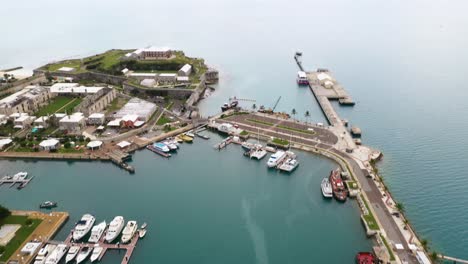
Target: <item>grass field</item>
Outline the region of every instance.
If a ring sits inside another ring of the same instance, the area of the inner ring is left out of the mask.
[[[167,117],[163,114],[159,119],[156,124],[159,125],[163,125],[167,123],[170,123],[172,120]]]
[[[16,216],[12,215],[5,218],[2,222],[1,220],[0,226],[4,224],[18,224],[22,226],[16,233],[14,237],[5,247],[5,251],[0,257],[0,261],[6,261],[15,251],[29,236],[37,227],[42,221],[38,219],[31,219],[31,223],[29,226],[26,224],[27,220],[27,216]]]
[[[51,72],[54,72],[63,67],[68,67],[73,68],[76,70],[71,73],[75,73],[78,72],[81,66],[81,64],[80,60],[68,60],[56,64],[52,64],[48,66],[47,70]]]
[[[130,100],[125,98],[120,97],[116,97],[106,108],[106,113],[112,113],[118,110],[124,106],[124,105]]]
[[[61,111],[59,112],[64,112],[67,110],[71,110],[82,101],[81,100],[80,98],[75,98],[62,96],[58,96],[54,98],[53,98],[48,105],[44,106],[38,110],[35,114],[36,117],[44,116],[55,113],[59,110]]]
[[[289,143],[289,141],[283,139],[277,138],[275,138],[271,141],[274,143],[280,145],[287,146]]]

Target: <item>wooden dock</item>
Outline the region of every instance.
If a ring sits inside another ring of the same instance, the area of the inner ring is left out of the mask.
[[[216,149],[220,150],[225,148],[228,145],[232,143],[233,143],[233,137],[231,136],[229,136],[220,143],[216,145],[215,144],[215,149]]]
[[[17,189],[21,189],[25,187],[34,177],[32,177],[24,179],[13,179],[12,176],[5,176],[0,179],[0,186],[4,184],[10,184],[9,187],[10,188],[14,187],[16,184],[20,184],[17,187]]]
[[[73,242],[72,241],[73,232],[71,232],[64,242],[51,240],[46,243],[53,244],[65,244],[69,247],[74,246],[72,245],[77,245],[81,247],[88,247],[93,248],[97,243],[103,249],[98,259],[100,261],[108,250],[125,250],[126,252],[122,260],[121,264],[127,264],[130,260],[135,248],[139,238],[138,232],[135,233],[130,243],[126,244],[121,244],[120,242],[112,244],[105,242],[105,235],[102,236],[98,243]]]

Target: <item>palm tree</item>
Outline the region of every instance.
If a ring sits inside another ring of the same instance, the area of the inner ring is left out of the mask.
[[[421,245],[424,249],[425,250],[427,251],[429,243],[427,239],[423,239],[420,241]]]
[[[400,213],[404,214],[405,210],[405,207],[403,203],[399,202],[400,203],[396,203],[396,208]]]
[[[293,116],[294,117],[295,117],[296,113],[297,113],[295,108],[293,108],[291,112],[291,113]],[[294,119],[295,118],[293,118],[293,119]]]
[[[308,120],[310,116],[310,112],[307,110],[305,113],[306,121],[308,124]]]
[[[254,111],[255,111],[257,107],[255,103],[252,105],[253,112]]]
[[[435,251],[433,251],[429,256],[433,263],[440,263],[439,254]]]

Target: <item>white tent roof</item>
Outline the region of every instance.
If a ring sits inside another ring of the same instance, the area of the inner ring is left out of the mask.
[[[6,145],[11,143],[12,141],[12,139],[8,138],[4,138],[6,139],[0,139],[0,147],[2,147]]]
[[[56,139],[49,139],[42,141],[39,145],[42,147],[49,147],[57,145],[60,142]]]
[[[317,75],[317,78],[321,81],[326,80],[326,79],[330,80],[332,79],[330,75],[326,73],[322,73],[324,72],[320,73]]]
[[[120,126],[120,123],[122,119],[117,119],[110,121],[107,125],[107,126],[116,127]]]
[[[405,247],[401,244],[395,244],[395,248],[398,250],[403,250],[404,248]]]
[[[117,144],[117,146],[121,147],[119,148],[124,148],[131,145],[131,143],[127,141],[122,141]]]
[[[94,113],[88,116],[90,117],[87,118],[102,118],[106,116],[102,113]]]
[[[101,141],[92,141],[88,143],[87,146],[89,148],[94,148],[99,147],[104,143]]]

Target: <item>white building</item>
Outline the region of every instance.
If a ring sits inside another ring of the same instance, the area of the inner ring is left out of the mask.
[[[36,118],[32,116],[24,115],[22,115],[14,120],[14,127],[22,129],[28,127],[33,123]]]
[[[55,95],[64,95],[71,94],[69,95],[78,94],[93,94],[99,92],[104,87],[91,87],[81,86],[77,83],[56,83],[49,88],[51,93]]]
[[[185,64],[180,70],[179,68],[178,75],[181,76],[189,76],[191,74],[192,70],[192,66],[189,64]]]
[[[156,110],[157,108],[156,104],[137,98],[131,98],[115,115],[114,113],[114,118],[117,119],[121,119],[125,116],[130,115],[137,115],[139,120],[147,122],[149,119]]]
[[[81,113],[74,113],[74,114],[67,116],[63,117],[59,122],[59,126],[60,130],[69,131],[67,132],[75,133],[79,133],[85,126],[85,118],[83,114]]]
[[[104,124],[105,120],[105,115],[102,113],[94,113],[88,116],[87,123],[91,125],[100,125]]]
[[[59,140],[55,139],[48,139],[41,142],[40,142],[39,146],[41,150],[46,151],[57,149],[60,147],[60,143]]]
[[[49,117],[47,116],[42,116],[40,117],[36,119],[35,119],[33,123],[34,127],[43,128],[47,128],[49,124],[48,119],[49,121]]]
[[[101,148],[101,147],[103,143],[102,141],[91,141],[87,144],[87,148],[92,150],[96,150],[100,148]]]
[[[151,46],[149,47],[135,50],[134,52],[128,53],[124,57],[130,59],[132,58],[142,60],[153,60],[168,59],[172,57],[172,51],[170,48],[166,47],[157,47]]]
[[[32,86],[28,86],[22,90],[15,93],[0,100],[0,114],[9,115],[16,113],[27,113],[31,114],[35,112],[42,106],[48,104],[49,100],[55,95],[50,94],[48,89],[42,87]]]
[[[155,79],[157,78],[157,74],[155,73],[137,73],[133,72],[128,74],[128,77],[134,78],[140,81],[146,79]]]
[[[190,82],[190,78],[187,76],[178,76],[177,78],[177,82],[180,83],[188,83]]]
[[[177,77],[178,75],[174,73],[160,73],[157,78],[158,82],[169,83],[175,83],[177,81]]]
[[[226,123],[222,123],[222,124],[218,126],[218,131],[225,133],[230,133],[233,128],[234,128],[232,124]]]

